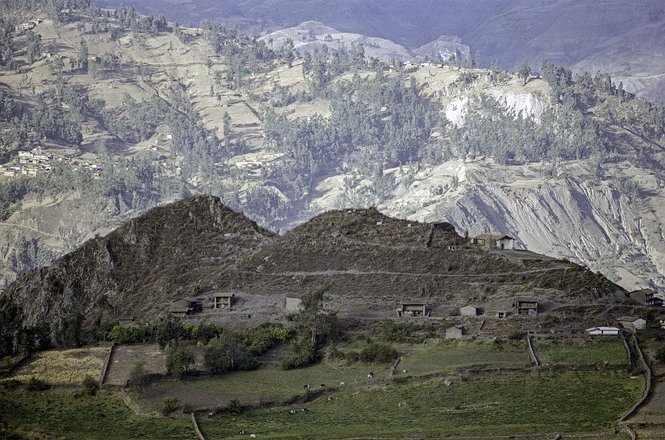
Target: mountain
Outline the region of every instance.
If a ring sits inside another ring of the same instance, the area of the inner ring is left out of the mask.
[[[343,31],[388,39],[413,50],[446,35],[459,37],[464,45],[469,46],[472,54],[479,52],[483,65],[490,65],[495,58],[506,68],[512,70],[527,59],[536,68],[542,60],[573,67],[578,71],[604,71],[623,81],[627,89],[651,99],[665,100],[665,93],[662,83],[665,9],[659,0],[606,1],[600,4],[591,0],[561,0],[537,2],[527,0],[491,1],[444,0],[440,1],[422,0],[409,1],[341,0],[330,1],[270,0],[219,1],[201,0],[187,0],[178,8],[170,8],[168,1],[128,1],[100,0],[96,3],[109,7],[131,5],[146,13],[165,13],[171,19],[197,26],[204,19],[233,23],[255,32],[295,26],[305,21],[313,20]]]
[[[223,25],[209,24],[202,28],[183,28],[158,17],[141,16],[129,8],[108,11],[82,6],[59,11],[10,9],[1,16],[8,36],[3,60],[0,115],[2,170],[0,178],[0,270],[5,287],[20,274],[45,265],[98,235],[106,234],[153,207],[198,194],[218,195],[225,205],[242,212],[262,226],[286,232],[324,211],[374,207],[384,214],[412,221],[452,224],[460,234],[505,233],[515,237],[520,247],[583,264],[628,289],[665,287],[662,233],[665,114],[663,107],[628,94],[612,76],[600,74],[575,77],[569,69],[546,64],[541,75],[514,75],[499,69],[471,68],[469,62],[383,64],[361,58],[359,50],[296,53]],[[310,22],[307,29],[323,31],[331,29]]]
[[[21,308],[26,326],[48,322],[57,341],[74,318],[85,329],[95,328],[106,315],[110,319],[129,315],[153,320],[174,300],[219,291],[234,291],[242,308],[251,312],[253,322],[278,319],[282,314],[280,304],[285,294],[300,295],[321,285],[330,284],[329,301],[344,319],[391,316],[399,302],[408,299],[427,303],[435,316],[446,316],[470,301],[488,310],[511,307],[515,297],[528,296],[538,298],[544,310],[578,305],[586,307],[622,303],[626,292],[603,277],[577,265],[524,251],[484,251],[463,238],[447,223],[421,223],[390,218],[373,209],[331,211],[318,216],[282,236],[276,236],[223,205],[217,197],[197,196],[151,210],[107,235],[89,240],[76,250],[57,259],[49,266],[26,272],[10,285],[4,294]]]

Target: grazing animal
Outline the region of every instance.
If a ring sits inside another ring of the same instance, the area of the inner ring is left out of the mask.
[[[310,388],[310,385],[309,384],[305,384],[303,388],[308,389]]]
[[[320,384],[320,387],[325,387],[325,384]]]
[[[256,434],[252,433],[250,434],[250,438],[256,438]]]
[[[309,412],[309,410],[305,408],[304,409],[303,407],[302,412]]]
[[[367,377],[369,378],[373,378],[374,377],[374,373],[373,372],[369,372],[371,373],[368,373]]]
[[[403,373],[407,373],[407,370],[405,369],[402,370]]]
[[[345,385],[345,382],[341,381],[343,382],[339,382],[341,383],[338,385],[343,386]]]

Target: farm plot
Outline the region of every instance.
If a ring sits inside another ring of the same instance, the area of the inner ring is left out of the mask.
[[[402,355],[402,360],[395,372],[398,377],[404,369],[411,375],[422,375],[453,371],[459,368],[475,366],[502,367],[525,367],[529,365],[529,359],[526,344],[521,341],[516,341],[499,345],[492,343],[464,341],[429,340],[422,344],[400,344],[395,347]]]
[[[154,374],[165,374],[164,355],[157,344],[149,344],[145,345],[130,345],[116,346],[110,361],[105,383],[111,385],[124,386],[127,382],[131,371],[139,362],[143,362],[146,372]]]
[[[50,350],[37,353],[29,363],[19,369],[12,378],[24,382],[34,378],[56,385],[80,385],[86,376],[90,376],[96,379],[100,377],[106,355],[111,347],[89,347],[87,348],[60,350]]]
[[[629,355],[623,343],[619,338],[608,340],[583,341],[579,340],[551,341],[553,340],[537,341],[534,342],[534,350],[542,365],[595,365],[628,366],[630,362]]]
[[[236,400],[242,405],[257,405],[272,402],[283,402],[314,391],[348,387],[354,388],[387,377],[388,367],[359,365],[345,366],[324,363],[307,368],[287,371],[282,370],[276,365],[272,365],[252,371],[228,373],[217,377],[194,378],[185,380],[162,380],[147,387],[140,397],[140,403],[152,410],[160,410],[166,397],[177,396],[182,402],[190,405],[194,408],[211,408],[228,405],[232,400]],[[374,372],[375,379],[368,379],[368,372]]]
[[[188,418],[170,418],[139,416],[135,414],[118,398],[107,395],[83,396],[77,390],[57,388],[41,392],[22,390],[0,390],[0,418],[9,428],[20,426],[22,430],[31,430],[55,434],[60,438],[91,440],[127,440],[139,438],[149,440],[174,439],[193,440],[197,438],[191,423]]]
[[[439,438],[452,435],[468,437],[472,436],[569,432],[587,432],[606,431],[612,429],[621,413],[640,397],[645,381],[616,374],[584,373],[567,372],[555,374],[533,374],[499,378],[491,377],[472,380],[447,382],[440,378],[420,382],[394,383],[389,385],[342,389],[328,397],[300,405],[248,411],[240,414],[220,415],[200,419],[200,426],[205,436],[212,438],[243,438],[240,432],[255,433],[257,437],[266,439],[387,437],[392,438]]]

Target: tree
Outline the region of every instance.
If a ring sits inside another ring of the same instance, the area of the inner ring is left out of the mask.
[[[148,377],[147,373],[145,369],[145,364],[142,360],[133,367],[131,371],[127,382],[127,386],[131,389],[136,391],[140,391],[144,389],[147,384]]]
[[[80,42],[79,53],[79,67],[85,71],[87,71],[88,67],[88,55],[89,57],[88,49],[86,41],[82,38]]]
[[[526,61],[519,66],[518,73],[518,77],[523,79],[524,82],[523,85],[526,85],[531,74],[531,69],[527,61]]]
[[[327,284],[305,294],[301,299],[301,311],[294,315],[294,320],[302,335],[307,337],[310,348],[315,349],[320,345],[337,336],[338,328],[338,323],[336,313],[324,311],[324,304],[325,294],[332,286],[332,284]]]
[[[224,332],[218,337],[211,339],[206,348],[204,354],[204,364],[212,373],[217,374],[229,371],[242,370],[250,369],[256,366],[256,361],[249,353],[240,337],[229,332]]]
[[[165,366],[168,374],[172,374],[181,380],[186,375],[190,367],[194,362],[194,354],[190,347],[176,341],[171,341],[167,346],[165,352]]]

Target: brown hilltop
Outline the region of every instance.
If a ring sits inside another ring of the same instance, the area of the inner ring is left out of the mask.
[[[164,311],[168,301],[215,289],[232,289],[241,298],[243,320],[252,315],[255,322],[283,317],[283,299],[285,295],[298,295],[326,283],[331,283],[329,303],[343,317],[358,319],[380,319],[394,315],[394,307],[404,300],[428,303],[434,316],[446,316],[462,304],[474,303],[487,309],[508,307],[517,296],[536,296],[549,310],[568,305],[614,304],[625,299],[624,291],[603,277],[574,264],[521,251],[493,252],[482,251],[457,234],[453,226],[447,223],[429,224],[390,218],[373,209],[331,211],[320,215],[281,236],[277,236],[224,206],[216,197],[199,196],[154,209],[104,237],[90,240],[78,249],[54,262],[51,266],[25,273],[5,292],[24,308],[28,325],[45,320],[58,332],[67,317],[80,311],[91,323],[103,313],[114,316],[131,315],[152,318]]]
[[[77,311],[91,317],[103,302],[101,298],[106,297],[115,314],[149,314],[165,301],[189,294],[200,286],[217,286],[220,282],[219,274],[234,266],[238,255],[255,247],[274,235],[250,220],[226,207],[215,197],[198,196],[152,209],[142,216],[132,220],[105,237],[97,237],[86,242],[79,248],[55,261],[49,266],[24,273],[5,292],[23,307],[29,325],[45,320],[59,326],[64,318]]]

